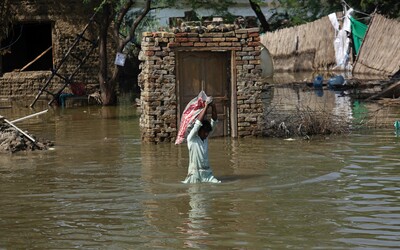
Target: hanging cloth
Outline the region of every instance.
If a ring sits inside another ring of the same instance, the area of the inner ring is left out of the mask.
[[[330,21],[332,25],[335,30],[335,35],[334,46],[335,52],[336,64],[335,68],[344,70],[345,69],[350,70],[351,66],[349,63],[349,46],[350,40],[346,34],[351,32],[350,27],[350,22],[349,18],[354,9],[349,9],[346,13],[344,20],[343,26],[341,29],[337,18],[336,13],[332,13],[328,16]]]
[[[351,28],[353,41],[356,55],[358,55],[361,45],[366,33],[368,27],[367,25],[356,20],[352,17],[350,17],[351,23]]]

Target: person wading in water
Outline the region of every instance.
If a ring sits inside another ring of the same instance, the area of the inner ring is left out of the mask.
[[[188,135],[187,139],[187,143],[189,151],[189,160],[188,173],[186,178],[182,183],[196,183],[203,182],[220,183],[220,181],[214,177],[212,171],[211,167],[209,163],[208,154],[208,138],[212,133],[216,125],[217,121],[217,113],[216,106],[214,102],[212,97],[207,97],[204,109],[200,112],[196,120],[192,129]],[[210,106],[212,107],[212,113],[211,122],[206,119],[205,118],[207,111]]]

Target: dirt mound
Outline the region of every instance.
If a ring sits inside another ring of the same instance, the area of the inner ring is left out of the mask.
[[[22,134],[14,128],[4,123],[0,125],[0,153],[14,153],[20,151],[46,150],[53,146],[54,146],[53,142],[46,140],[38,139],[33,136],[29,134],[28,135],[36,140],[33,142],[27,138]]]

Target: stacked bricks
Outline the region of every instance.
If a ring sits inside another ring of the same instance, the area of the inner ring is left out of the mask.
[[[264,108],[261,96],[264,87],[261,78],[259,28],[241,29],[226,29],[216,32],[209,30],[203,30],[186,28],[183,32],[179,30],[174,32],[144,32],[142,40],[142,50],[139,57],[142,71],[137,79],[141,88],[141,106],[142,110],[140,122],[142,141],[154,143],[167,142],[174,142],[177,135],[177,118],[176,73],[175,69],[176,63],[176,51],[180,50],[193,51],[230,51],[232,55],[231,70],[234,74],[233,78],[236,89],[232,90],[236,94],[237,118],[237,137],[262,135],[264,120]]]
[[[51,32],[52,38],[52,51],[54,68],[58,66],[68,50],[75,40],[77,35],[82,32],[88,22],[93,10],[87,5],[83,5],[82,1],[76,0],[68,1],[68,4],[61,4],[57,1],[49,0],[34,1],[14,0],[11,3],[11,8],[15,10],[15,22],[26,22],[30,23],[35,22],[39,23],[46,22],[53,23],[53,28]],[[38,71],[23,71],[7,72],[0,76],[0,97],[4,97],[33,99],[51,76],[51,68]],[[95,49],[93,54],[89,57],[74,77],[74,82],[81,82],[87,85],[93,85],[98,84],[98,53]],[[69,57],[58,71],[61,75],[68,76],[75,70],[80,61],[73,58]],[[73,51],[78,58],[82,58],[90,48],[90,45],[82,39]],[[47,91],[55,92],[63,86],[64,81],[58,77],[55,76],[52,80]],[[113,59],[109,61],[110,74],[113,66],[113,60],[115,53],[110,41],[109,45],[108,56]],[[98,31],[90,29],[85,33],[85,38],[93,40]],[[69,92],[68,87],[64,91]],[[42,97],[46,97],[45,92]],[[48,94],[47,98],[52,98]]]

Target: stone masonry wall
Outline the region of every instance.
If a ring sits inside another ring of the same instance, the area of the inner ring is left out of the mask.
[[[259,32],[258,28],[244,29],[222,29],[218,31],[212,30],[203,32],[187,28],[183,31],[167,32],[143,32],[142,49],[140,58],[142,71],[138,78],[141,89],[141,106],[142,110],[140,122],[142,141],[155,143],[164,142],[174,142],[177,135],[177,107],[176,84],[176,50],[199,51],[231,51],[233,60],[231,64],[234,74],[231,78],[235,80],[236,89],[232,90],[237,94],[236,100],[237,110],[237,135],[241,137],[262,135],[265,122],[263,113],[264,108],[261,96],[264,86],[261,78]]]

